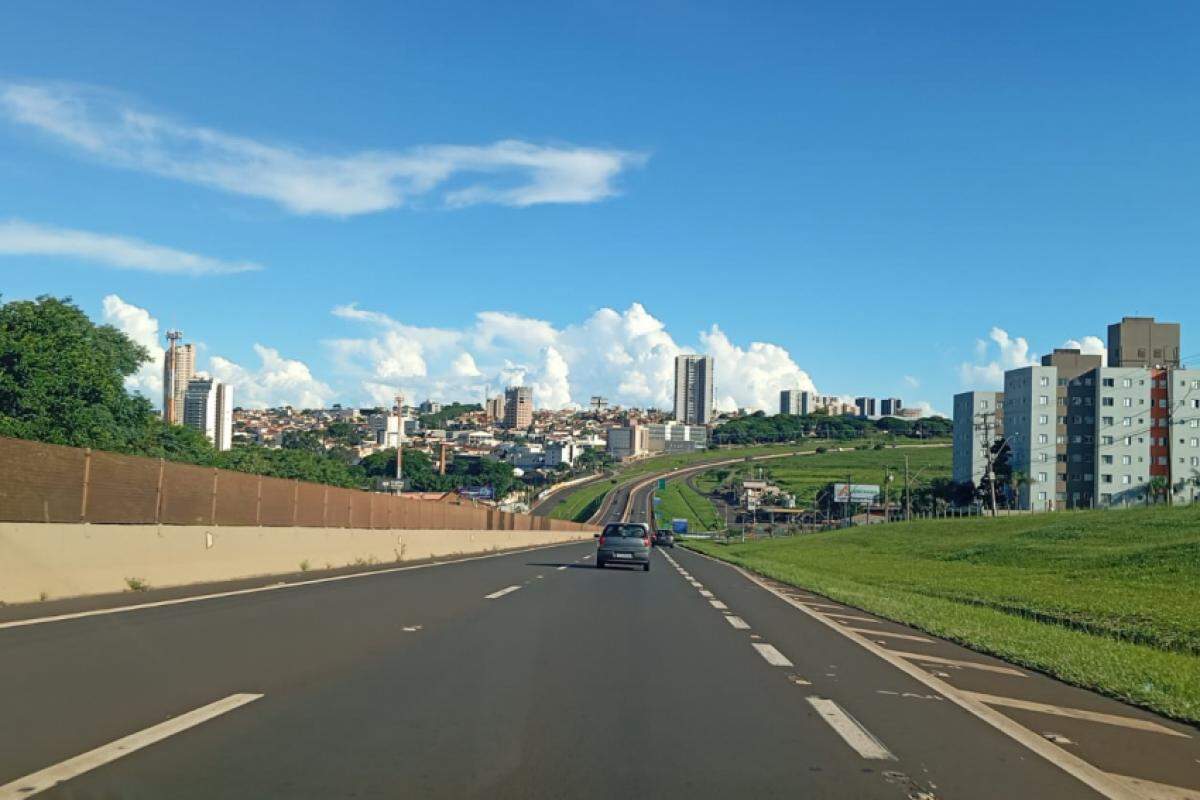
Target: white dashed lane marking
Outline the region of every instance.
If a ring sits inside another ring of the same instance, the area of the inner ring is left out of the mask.
[[[772,645],[764,643],[752,643],[752,646],[771,666],[788,667],[794,666],[791,661]]]
[[[719,600],[714,599],[709,601],[713,608],[720,610],[728,610],[726,604]]]
[[[520,585],[513,585],[497,591],[485,596],[485,599],[496,599],[504,596],[512,592],[514,592],[522,588]]]
[[[847,744],[865,759],[882,760],[895,760],[895,756],[860,723],[845,711],[835,702],[829,699],[814,696],[808,698],[808,702]]]
[[[728,615],[724,617],[728,623],[735,629],[746,630],[751,627],[740,617],[731,615]]]
[[[16,780],[0,787],[0,800],[13,800],[32,796],[70,779],[97,768],[261,698],[262,694],[241,693],[230,696],[119,739]]]

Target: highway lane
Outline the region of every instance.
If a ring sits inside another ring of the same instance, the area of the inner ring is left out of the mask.
[[[724,566],[684,552],[655,552],[652,572],[591,568],[592,546],[584,543],[345,581],[0,631],[0,673],[6,724],[0,727],[0,785],[223,698],[253,694],[261,697],[94,768],[36,796],[65,798],[458,797],[608,797],[621,794],[674,797],[982,798],[1098,796],[1078,780],[950,703],[899,699],[928,689]]]

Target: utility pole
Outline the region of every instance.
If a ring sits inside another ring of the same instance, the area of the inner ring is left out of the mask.
[[[904,455],[904,460],[905,504],[905,522],[911,521],[911,499],[910,484],[909,461],[908,455]]]
[[[992,517],[997,517],[997,507],[995,485],[994,459],[992,452],[993,440],[992,433],[994,412],[979,412],[976,416],[981,419],[981,424],[975,426],[977,430],[984,430],[983,445],[984,453],[987,463],[987,469]]]

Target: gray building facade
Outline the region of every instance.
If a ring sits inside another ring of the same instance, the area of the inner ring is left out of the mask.
[[[987,391],[970,391],[954,395],[953,412],[953,469],[952,478],[957,484],[970,482],[978,487],[987,467],[987,460],[984,450],[986,433],[984,421],[990,418],[992,425],[992,440],[1003,436],[1003,392]]]

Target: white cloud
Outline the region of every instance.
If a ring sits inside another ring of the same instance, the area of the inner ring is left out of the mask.
[[[920,380],[914,376],[908,375],[904,375],[903,380],[906,385],[912,388],[920,388]]]
[[[117,268],[168,274],[200,275],[233,273],[262,269],[252,262],[229,262],[145,242],[137,239],[34,224],[15,219],[0,222],[0,255],[23,256],[48,256],[82,260]]]
[[[1107,350],[1106,343],[1097,336],[1090,335],[1085,336],[1080,339],[1068,339],[1061,346],[1062,348],[1073,349],[1079,349],[1083,354],[1099,355],[1103,358],[1103,363],[1107,364]]]
[[[299,408],[318,408],[327,406],[335,395],[329,386],[314,378],[307,365],[300,361],[285,358],[275,349],[255,343],[254,349],[260,360],[259,368],[248,369],[218,355],[209,358],[208,371],[218,380],[233,386],[233,399],[236,406],[258,408],[288,405]]]
[[[366,337],[337,339],[325,342],[339,371],[358,382],[364,394],[375,402],[388,402],[397,389],[412,399],[430,397],[441,400],[482,400],[486,389],[496,394],[504,385],[531,385],[536,406],[546,408],[585,406],[592,395],[601,395],[618,404],[669,408],[672,401],[675,355],[684,352],[707,352],[716,358],[716,392],[722,408],[746,407],[776,409],[780,388],[815,389],[810,378],[779,345],[755,342],[744,347],[733,344],[717,325],[699,335],[699,347],[682,347],[641,304],[635,303],[623,312],[603,307],[581,322],[558,328],[548,322],[514,314],[486,311],[478,313],[471,324],[461,329],[427,328],[407,325],[384,314],[350,305],[334,308],[334,315],[373,328]]]
[[[616,195],[613,181],[623,171],[646,161],[642,154],[612,149],[539,145],[509,140],[480,146],[430,145],[399,151],[368,151],[346,154],[320,154],[285,145],[267,143],[179,121],[138,109],[116,93],[60,84],[0,83],[0,110],[12,120],[34,128],[104,163],[272,201],[295,213],[346,216],[395,208],[426,194],[453,208],[486,202],[517,207],[546,203],[588,203]]]
[[[914,408],[919,411],[921,417],[940,416],[949,418],[951,415],[939,410],[935,409],[929,401],[924,400],[909,404],[907,407],[911,409]]]
[[[151,358],[138,371],[127,378],[126,385],[130,390],[142,393],[157,407],[161,407],[163,359],[164,355],[159,336],[159,323],[147,310],[128,303],[115,294],[104,296],[102,303],[104,321],[126,334],[131,340],[147,349]]]
[[[975,349],[976,363],[964,362],[960,365],[960,379],[964,385],[999,389],[1003,387],[1003,373],[1008,370],[1038,364],[1038,355],[1030,351],[1028,341],[1023,337],[1011,337],[1006,330],[994,326],[989,333],[989,338],[995,346],[996,356],[986,362],[994,349],[982,340],[977,340]]]

